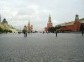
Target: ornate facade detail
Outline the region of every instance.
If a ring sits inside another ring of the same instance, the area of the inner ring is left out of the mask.
[[[28,33],[34,32],[33,31],[33,25],[30,24],[30,21],[29,21],[27,26],[25,25],[27,28],[26,28]]]

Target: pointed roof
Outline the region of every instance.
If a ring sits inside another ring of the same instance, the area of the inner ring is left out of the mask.
[[[3,23],[7,23],[8,24],[8,22],[7,22],[5,17],[2,22]]]
[[[51,17],[50,13],[49,12],[49,17]]]
[[[75,21],[79,21],[79,15],[77,13],[75,16]]]
[[[49,17],[48,22],[51,22],[51,15],[49,13]]]

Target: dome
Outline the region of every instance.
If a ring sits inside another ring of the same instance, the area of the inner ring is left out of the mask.
[[[2,22],[3,23],[7,23],[8,25],[8,23],[5,18],[4,18]]]

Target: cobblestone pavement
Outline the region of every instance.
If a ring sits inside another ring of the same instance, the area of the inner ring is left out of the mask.
[[[31,33],[33,34],[28,34],[28,36],[26,37],[23,36],[23,34],[0,34],[0,62],[84,62],[84,35],[83,38],[81,34],[67,33],[59,33],[57,38],[56,36],[55,38],[55,34],[53,33],[54,34],[50,33],[48,34],[36,33]]]

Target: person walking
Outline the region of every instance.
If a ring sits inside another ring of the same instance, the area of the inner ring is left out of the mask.
[[[23,29],[24,37],[27,37],[27,27],[25,25]]]
[[[44,35],[44,30],[43,33]]]
[[[81,26],[81,33],[83,37],[84,29],[84,25],[82,23]]]
[[[57,36],[58,31],[56,29],[56,38]]]
[[[82,35],[83,37],[84,30],[82,28]]]

